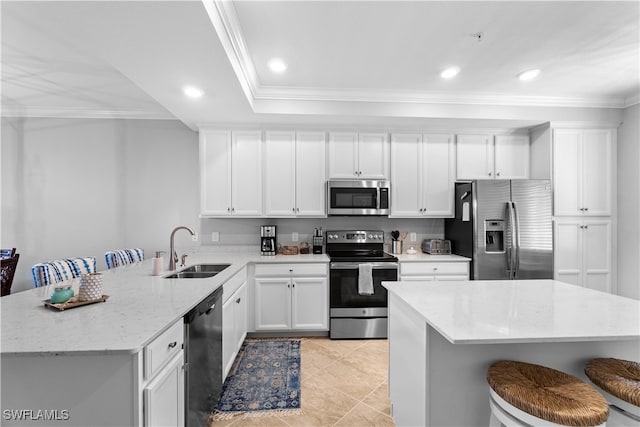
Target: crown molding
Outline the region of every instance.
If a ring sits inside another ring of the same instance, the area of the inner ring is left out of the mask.
[[[604,98],[578,97],[530,96],[515,96],[496,93],[466,93],[390,91],[369,91],[357,89],[318,89],[305,87],[261,86],[249,54],[233,3],[225,0],[202,0],[251,107],[256,113],[256,101],[342,102],[420,104],[490,105],[503,106],[597,108],[608,108],[621,109],[640,102],[638,95],[632,99],[602,97]]]
[[[159,120],[179,120],[170,114],[159,114],[154,112],[135,110],[99,110],[72,108],[28,107],[28,108],[17,106],[2,106],[1,117],[19,117],[42,118],[66,118],[89,119],[136,119]]]

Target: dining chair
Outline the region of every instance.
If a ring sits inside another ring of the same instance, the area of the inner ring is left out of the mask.
[[[129,249],[124,249],[109,251],[105,252],[105,258],[108,269],[114,268],[142,261],[144,260],[144,249],[140,248],[127,248]]]
[[[32,268],[32,274],[34,281],[35,287],[40,287],[73,279],[79,277],[83,274],[96,272],[96,261],[95,257],[78,257],[76,258],[64,259],[35,264]]]
[[[16,248],[12,248],[10,249],[0,249],[0,258],[4,259],[5,258],[10,258],[14,256],[16,252]]]
[[[20,254],[16,254],[10,257],[0,259],[0,275],[1,287],[0,296],[10,295],[11,291],[12,283],[16,270],[19,258]]]

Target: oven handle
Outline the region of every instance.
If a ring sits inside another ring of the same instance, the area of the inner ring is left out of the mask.
[[[330,269],[340,270],[353,269],[358,269],[360,264],[366,264],[366,262],[347,263],[339,262],[334,263],[330,263]],[[370,264],[372,265],[372,269],[398,269],[398,263],[394,262],[375,262]]]

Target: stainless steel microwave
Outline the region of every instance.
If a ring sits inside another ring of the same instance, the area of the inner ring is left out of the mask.
[[[388,181],[378,180],[329,180],[327,183],[327,197],[328,215],[338,215],[353,216],[374,215],[383,216],[389,214],[390,202],[390,185]]]

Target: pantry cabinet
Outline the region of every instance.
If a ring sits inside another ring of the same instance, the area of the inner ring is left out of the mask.
[[[313,132],[271,131],[266,133],[265,150],[265,215],[269,217],[292,217],[299,216],[322,217],[326,216],[325,199],[326,166],[325,159],[326,144],[324,132]]]
[[[529,164],[530,160],[529,137],[524,135],[475,135],[459,134],[457,138],[456,152],[457,168],[457,180],[487,179],[529,179]]]
[[[600,291],[611,292],[611,272],[612,222],[608,219],[556,218],[554,225],[554,279]]]
[[[381,179],[385,180],[389,178],[389,146],[387,133],[365,133],[343,132],[331,132],[329,136],[329,157],[328,155],[329,178],[334,179]]]
[[[201,131],[200,136],[201,211],[202,216],[234,216],[257,217],[262,215],[262,131]]]
[[[611,129],[553,129],[553,172],[554,194],[554,216],[611,216],[613,185],[613,167],[614,135]]]
[[[255,275],[256,331],[328,331],[328,292],[327,263],[319,264],[255,264]]]
[[[455,175],[455,148],[453,135],[405,134],[392,134],[391,139],[391,217],[435,217],[439,218],[453,216],[454,202],[453,204]]]

